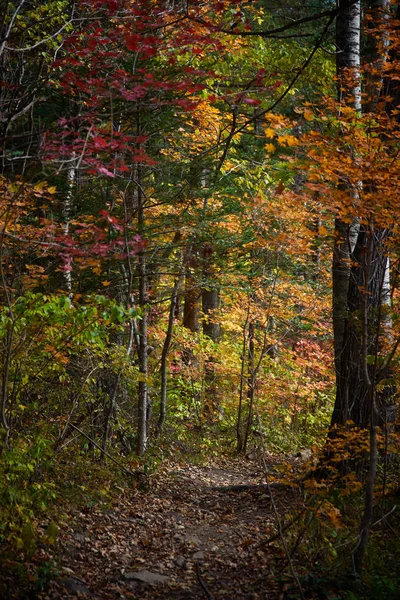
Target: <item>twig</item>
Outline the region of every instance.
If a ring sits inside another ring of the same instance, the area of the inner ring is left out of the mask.
[[[199,583],[207,599],[208,600],[214,600],[214,598],[210,592],[207,586],[203,580],[201,575],[200,570],[199,562],[196,562],[196,575]]]
[[[291,526],[299,520],[306,510],[304,509],[301,511],[293,518],[287,523],[283,526],[281,527],[281,531],[284,532],[288,530]],[[279,532],[274,535],[264,540],[259,544],[258,544],[257,548],[261,548],[266,546],[277,540],[280,536],[280,532]]]
[[[331,16],[324,29],[321,35],[317,40],[311,52],[304,62],[299,68],[285,89],[275,101],[267,108],[259,112],[254,116],[250,118],[242,125],[228,135],[227,140],[229,144],[233,137],[246,130],[247,126],[268,113],[272,112],[283,100],[290,92],[306,69],[307,69],[317,51],[321,46],[326,36],[331,25],[334,20],[334,16]]]
[[[372,524],[371,523],[371,528],[375,526],[392,514],[396,509],[398,505],[394,505],[390,511],[384,515],[379,519]]]
[[[213,486],[211,489],[215,491],[218,491],[223,493],[232,491],[233,492],[249,491],[253,490],[255,491],[259,490],[262,491],[264,490],[269,491],[269,489],[286,489],[292,486],[288,483],[282,482],[270,482],[272,483],[260,484],[243,484],[223,486]]]
[[[117,460],[108,453],[98,444],[89,436],[79,428],[70,422],[68,425],[77,431],[94,445],[98,449],[99,449],[101,453],[118,466],[125,472],[136,479],[138,475],[143,475],[143,473],[139,471],[134,472],[130,470]]]
[[[272,491],[272,485],[269,481],[268,468],[265,458],[266,449],[263,438],[261,436],[261,446],[263,451],[262,456],[262,460],[267,483],[269,494],[275,517],[279,535],[286,557],[293,578],[298,588],[301,600],[305,600],[304,592],[297,574],[294,569],[292,558],[287,545],[284,535],[284,531]],[[259,427],[261,430],[261,421],[257,406],[255,407]]]
[[[69,425],[71,427],[93,444],[101,453],[118,466],[126,473],[134,478],[144,474],[143,472],[139,471],[134,472],[130,470],[104,450],[99,444],[79,428],[70,422]],[[40,413],[43,417],[47,419],[46,415]]]
[[[213,26],[200,17],[189,17],[189,19],[201,24],[206,27],[209,27],[226,34],[243,37],[246,36],[256,36],[264,38],[273,38],[280,37],[278,34],[288,30],[293,29],[303,24],[318,20],[330,16],[333,20],[340,11],[339,7],[334,9],[328,10],[290,22],[282,26],[272,29],[261,31],[237,31],[236,28],[230,29],[218,28],[217,26]],[[351,4],[355,4],[356,0],[351,0]],[[297,37],[295,33],[292,37]],[[301,37],[303,34],[297,34]]]

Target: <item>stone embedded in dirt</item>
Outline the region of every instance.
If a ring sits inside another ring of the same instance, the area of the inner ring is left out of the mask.
[[[72,595],[86,596],[90,596],[90,591],[88,587],[82,582],[72,578],[62,578],[64,579],[59,579],[57,583],[65,588],[68,593]]]
[[[167,576],[145,570],[142,570],[137,572],[128,572],[124,573],[124,578],[128,580],[136,580],[141,581],[145,583],[153,584],[166,583],[171,577]]]
[[[196,546],[200,546],[201,545],[201,541],[199,537],[197,535],[193,534],[186,534],[184,537],[185,542],[190,545]]]
[[[193,559],[196,560],[204,560],[205,556],[204,552],[200,551],[197,551],[197,552],[193,554]]]
[[[77,532],[73,532],[71,535],[72,538],[76,541],[80,543],[84,543],[86,540],[85,536],[81,533]]]
[[[177,566],[181,568],[187,568],[186,560],[184,556],[180,555],[174,561]]]

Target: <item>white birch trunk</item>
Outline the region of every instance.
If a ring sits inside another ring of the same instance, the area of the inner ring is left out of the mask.
[[[338,82],[338,96],[341,103],[353,106],[356,111],[361,111],[360,47],[360,30],[361,8],[359,0],[351,6],[344,0],[338,0],[338,6],[341,10],[337,18],[336,29],[337,57],[336,61]],[[347,312],[347,302],[350,273],[350,258],[356,244],[359,230],[359,226],[356,220],[349,226],[337,219],[335,223],[335,243],[332,268],[332,282],[333,286],[332,295],[333,321],[335,360],[335,367],[338,380],[340,376],[340,364],[344,335],[345,320]],[[349,194],[358,195],[361,187],[357,185],[354,189],[347,188]]]
[[[73,160],[68,168],[67,175],[67,189],[62,209],[64,225],[64,236],[68,238],[70,230],[70,225],[73,209],[73,205],[74,191],[76,183],[76,170],[75,161]],[[65,289],[71,299],[72,296],[72,258],[70,255],[66,262],[66,266],[64,274]]]

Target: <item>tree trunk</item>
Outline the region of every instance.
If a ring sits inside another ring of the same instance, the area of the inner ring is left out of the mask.
[[[377,356],[380,346],[379,336],[383,333],[382,323],[378,322],[378,317],[385,320],[386,335],[390,335],[390,317],[388,307],[383,312],[382,307],[390,302],[390,286],[389,263],[385,246],[389,232],[386,230],[374,231],[374,240],[370,240],[367,226],[353,225],[349,227],[338,219],[335,224],[336,234],[336,241],[333,258],[333,321],[337,388],[335,405],[331,424],[331,428],[337,425],[345,425],[349,420],[354,422],[356,426],[363,428],[368,427],[370,422],[371,403],[367,401],[368,392],[363,373],[363,352],[367,352],[369,357]],[[359,42],[356,38],[356,30],[359,25],[359,7],[358,3],[343,11],[338,17],[337,30],[337,45],[342,51],[337,57],[338,76],[350,67],[355,74],[351,79],[344,79],[340,87],[339,97],[341,98],[344,85],[357,111],[360,107],[359,68]],[[366,58],[372,70],[367,85],[370,94],[365,107],[370,110],[376,103],[375,96],[380,94],[383,84],[382,74],[383,58],[378,56],[378,43],[375,36],[366,46]],[[372,14],[376,26],[388,5],[387,0],[380,0],[371,2]],[[362,339],[360,328],[361,311],[365,308],[366,312],[365,319],[367,327],[366,340]],[[370,194],[374,192],[371,183],[366,180],[358,185]],[[379,399],[380,402],[387,401],[392,394],[392,390],[387,389]],[[366,249],[371,246],[370,266],[365,263]],[[385,38],[381,46],[385,49]],[[352,190],[348,188],[348,193],[353,194]],[[380,373],[381,378],[388,375]]]
[[[351,256],[353,264],[348,289],[347,306],[348,314],[345,320],[343,341],[340,359],[340,378],[338,386],[334,411],[332,419],[332,425],[345,425],[348,420],[353,421],[358,427],[365,428],[369,427],[371,406],[368,401],[369,389],[364,364],[372,364],[379,351],[379,335],[381,331],[381,325],[380,321],[383,289],[387,271],[387,258],[384,250],[384,246],[387,235],[386,231],[375,232],[374,240],[370,240],[370,233],[364,225],[360,230],[355,250]],[[364,318],[366,323],[366,333],[364,334],[363,322]]]
[[[202,293],[202,310],[204,318],[203,325],[203,333],[215,342],[218,342],[220,337],[220,325],[216,320],[216,316],[215,314],[219,307],[220,302],[219,291],[218,287],[216,287],[215,284],[208,284],[208,288],[203,288]]]
[[[62,208],[64,227],[64,234],[67,238],[69,235],[69,229],[73,211],[74,190],[76,183],[76,174],[75,157],[73,153],[72,160],[68,168],[67,175],[67,187],[65,197]],[[64,263],[64,273],[65,289],[69,297],[72,298],[72,256],[67,253],[63,255]]]
[[[220,338],[220,326],[217,320],[217,312],[220,303],[219,290],[216,280],[215,270],[209,258],[205,256],[203,271],[202,306],[203,320],[203,333],[211,339],[214,343],[218,343]],[[215,358],[212,352],[206,359],[205,363],[204,380],[204,414],[206,419],[211,423],[215,422],[215,417],[221,415],[221,404],[218,392],[218,387],[216,377]]]
[[[373,515],[373,502],[377,465],[377,428],[379,413],[379,405],[384,406],[389,403],[394,391],[389,385],[378,391],[377,384],[389,375],[390,366],[381,369],[379,362],[383,336],[391,328],[388,306],[390,299],[390,285],[389,262],[386,250],[389,229],[374,229],[374,218],[371,213],[368,224],[361,224],[358,228],[355,245],[354,236],[348,235],[347,245],[343,235],[344,225],[338,220],[336,224],[337,243],[335,248],[333,264],[333,304],[335,347],[335,364],[337,376],[337,391],[331,426],[331,434],[335,425],[346,426],[349,420],[362,429],[369,429],[369,458],[363,515],[361,520],[359,541],[353,553],[353,566],[356,577],[360,575]],[[383,72],[387,43],[386,32],[381,28],[382,39],[378,41],[375,30],[366,46],[365,57],[370,69],[366,79],[366,90],[367,96],[364,110],[369,111],[375,109],[383,86]],[[346,8],[338,17],[337,42],[342,55],[338,54],[338,75],[347,67],[358,68],[356,30],[359,17],[352,19]],[[372,0],[370,4],[373,30],[381,19],[388,5],[387,0]],[[354,76],[349,86],[355,109],[359,110],[359,84]],[[364,191],[374,194],[373,184],[367,178],[362,184]],[[351,7],[353,15],[357,12],[355,5]]]
[[[188,266],[186,270],[185,277],[184,305],[183,312],[183,326],[190,330],[193,333],[198,333],[200,330],[200,323],[199,319],[200,311],[200,299],[199,284],[194,267]]]
[[[185,277],[184,294],[183,317],[182,325],[195,335],[200,332],[200,285],[198,273],[198,262],[192,247],[187,250],[185,258]],[[182,354],[182,359],[184,364],[197,368],[199,363],[198,359],[190,348],[184,347]]]
[[[245,378],[246,356],[247,334],[248,318],[247,314],[247,318],[243,328],[243,342],[241,360],[240,382],[239,389],[239,399],[237,419],[236,429],[237,435],[237,452],[239,453],[243,451],[243,427],[242,423],[243,409],[243,404],[244,388]]]
[[[255,330],[254,323],[250,321],[249,325],[248,344],[248,363],[247,386],[247,397],[248,409],[246,426],[243,444],[243,451],[246,452],[251,429],[253,423],[254,409],[255,387],[256,370],[255,367],[255,358],[254,354],[255,350],[254,339]]]
[[[148,356],[147,299],[147,279],[146,258],[145,249],[141,249],[138,255],[138,265],[139,305],[141,316],[138,327],[139,339],[138,357],[139,365],[138,399],[137,418],[138,422],[137,431],[137,453],[140,457],[146,452],[147,442],[148,392],[148,364],[147,360]],[[138,229],[139,235],[143,235],[144,229],[144,199],[140,184],[138,185],[137,192],[137,203]],[[140,176],[138,180],[140,183]]]
[[[167,361],[168,353],[172,339],[173,329],[176,307],[182,281],[182,271],[175,282],[171,297],[167,330],[162,350],[160,369],[161,386],[160,395],[160,409],[157,427],[158,433],[161,433],[166,420],[167,398]]]
[[[351,104],[358,112],[361,108],[360,67],[360,0],[349,7],[345,0],[338,0],[338,7],[341,8],[336,21],[336,42],[338,49],[336,56],[336,63],[338,82],[338,98],[341,103]],[[358,233],[358,225],[356,221],[348,225],[339,219],[335,219],[335,242],[332,267],[332,299],[335,365],[338,388],[341,380],[341,357],[343,342],[345,318],[347,313],[347,300],[350,272],[350,256],[355,246]],[[351,194],[355,192],[343,185],[344,190]]]

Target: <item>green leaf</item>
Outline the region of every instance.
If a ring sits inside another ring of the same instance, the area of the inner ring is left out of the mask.
[[[26,552],[34,549],[36,540],[36,536],[32,524],[28,521],[23,527],[21,531],[21,539],[23,544],[23,548]],[[18,543],[18,538],[17,539],[17,545]]]
[[[51,522],[46,529],[45,535],[49,544],[54,544],[55,541],[59,531],[58,527],[53,520]]]

